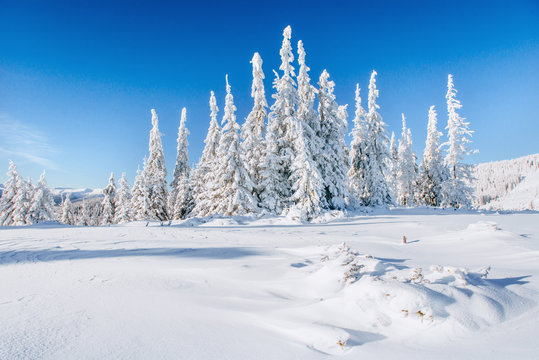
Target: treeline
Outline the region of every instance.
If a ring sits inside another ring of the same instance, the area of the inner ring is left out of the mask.
[[[177,142],[177,158],[170,188],[166,181],[167,173],[156,111],[152,109],[152,128],[150,132],[149,153],[130,188],[123,174],[118,187],[112,174],[104,191],[104,199],[91,209],[84,201],[76,214],[67,196],[58,215],[61,221],[70,224],[78,223],[83,225],[122,223],[134,220],[168,220],[199,216],[221,215],[228,216],[268,213],[310,220],[325,211],[394,205],[412,206],[419,205],[461,208],[471,206],[470,167],[461,161],[470,152],[468,147],[472,133],[467,122],[457,113],[462,104],[457,100],[452,75],[448,75],[447,108],[447,142],[441,143],[442,133],[437,130],[437,114],[433,106],[429,109],[426,146],[419,167],[417,156],[412,150],[412,136],[403,114],[401,135],[398,142],[393,133],[389,139],[377,102],[376,71],[372,72],[368,89],[367,107],[363,108],[359,85],[356,89],[351,145],[347,146],[345,139],[348,123],[347,105],[339,105],[334,94],[335,85],[326,69],[321,73],[316,87],[312,84],[302,42],[298,42],[297,50],[299,70],[296,76],[291,41],[291,27],[286,27],[283,33],[280,73],[275,72],[273,104],[268,108],[263,81],[265,77],[260,55],[255,53],[251,62],[253,76],[252,89],[253,107],[241,128],[236,120],[234,100],[227,75],[224,113],[219,124],[217,102],[212,90],[210,98],[210,123],[202,155],[194,170],[189,166],[186,109],[182,110]],[[30,223],[54,216],[48,209],[36,217],[30,209],[47,205],[34,205],[34,190],[17,175],[15,165],[11,163],[4,196],[0,200],[0,209],[4,225]]]

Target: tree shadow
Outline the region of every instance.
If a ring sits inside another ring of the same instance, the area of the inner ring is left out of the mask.
[[[387,337],[382,334],[364,331],[355,330],[351,329],[344,328],[342,329],[349,333],[350,337],[346,343],[347,346],[353,347],[360,346],[366,343],[384,340]]]
[[[221,247],[199,248],[164,248],[159,248],[116,249],[96,250],[82,250],[78,249],[70,250],[49,249],[37,250],[17,250],[0,252],[0,265],[30,262],[45,262],[67,260],[78,260],[102,258],[141,257],[145,256],[158,257],[198,258],[221,260],[232,259],[260,255],[264,254],[258,250],[242,247]]]
[[[528,282],[530,281],[523,280],[531,277],[531,275],[526,275],[524,276],[510,277],[506,278],[492,279],[488,279],[484,280],[488,283],[491,283],[497,285],[501,287],[506,287],[510,285],[522,285],[530,283]]]

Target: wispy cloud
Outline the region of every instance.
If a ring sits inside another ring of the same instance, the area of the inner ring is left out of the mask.
[[[0,152],[11,158],[21,158],[49,169],[58,169],[51,157],[59,151],[51,144],[51,141],[45,133],[33,127],[23,123],[4,114],[0,114]]]

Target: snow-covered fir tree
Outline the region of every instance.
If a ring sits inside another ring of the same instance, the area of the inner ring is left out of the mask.
[[[167,173],[163,149],[161,139],[161,134],[158,127],[158,116],[154,109],[152,109],[152,130],[150,131],[149,154],[146,165],[143,170],[143,175],[147,189],[149,193],[149,219],[164,221],[168,219],[167,203],[168,195],[166,177]]]
[[[442,145],[447,147],[444,163],[449,175],[442,185],[442,206],[457,208],[466,208],[472,205],[472,189],[467,185],[471,180],[471,173],[470,166],[462,162],[465,156],[473,153],[469,148],[473,131],[469,130],[469,123],[456,112],[462,107],[459,101],[455,98],[457,91],[454,87],[453,81],[453,77],[450,73],[448,76],[448,91],[446,95],[448,114],[448,123],[446,128],[448,132],[448,141]]]
[[[217,119],[219,108],[218,110],[216,99],[212,90],[209,103],[210,107],[210,125],[206,137],[204,141],[205,145],[201,158],[191,178],[191,183],[194,200],[194,208],[192,213],[198,216],[208,216],[213,205],[211,185],[215,183],[217,165],[217,155],[219,144],[221,137],[221,129]]]
[[[0,196],[0,225],[4,226],[8,226],[13,224],[13,213],[14,213],[16,204],[14,200],[22,185],[23,180],[18,171],[17,167],[13,161],[9,161],[9,169],[7,173],[8,179],[4,186],[1,198]]]
[[[295,140],[295,148],[297,152],[292,165],[292,172],[291,176],[293,192],[291,198],[293,205],[290,211],[289,215],[305,220],[310,220],[322,211],[322,198],[325,192],[324,184],[319,169],[318,163],[314,160],[307,142],[312,136],[312,130],[307,122],[301,121],[297,121],[294,128]]]
[[[418,180],[417,197],[419,204],[430,206],[440,206],[441,200],[441,184],[443,183],[445,175],[445,169],[442,162],[442,156],[440,146],[440,136],[443,134],[437,130],[437,116],[434,105],[429,108],[428,118],[427,137],[423,154],[423,159],[420,167],[420,171]]]
[[[66,194],[63,203],[62,201],[61,210],[60,220],[63,224],[70,225],[75,225],[76,221],[75,217],[74,212],[73,206],[70,200],[70,195]]]
[[[77,225],[83,226],[87,226],[91,225],[92,221],[91,216],[91,212],[88,206],[86,199],[83,199],[82,202],[81,210],[78,216],[77,217]]]
[[[410,206],[413,204],[414,196],[414,187],[416,179],[416,164],[413,152],[412,151],[412,146],[411,131],[407,128],[405,115],[402,113],[402,132],[398,147],[398,156],[397,199],[397,204],[404,206]]]
[[[299,99],[294,79],[295,75],[292,63],[294,59],[291,43],[291,27],[287,26],[283,32],[283,40],[280,52],[281,58],[280,70],[283,72],[281,77],[275,72],[274,86],[276,93],[272,95],[274,102],[270,109],[266,141],[266,156],[262,173],[262,183],[261,202],[262,206],[271,212],[279,214],[289,205],[291,193],[291,182],[290,177],[292,164],[294,159],[294,140],[292,126],[297,120],[296,109]]]
[[[34,189],[30,203],[30,207],[26,216],[26,223],[31,224],[53,220],[55,219],[55,206],[53,197],[47,186],[47,183],[45,177],[45,171],[43,171],[37,185]]]
[[[398,150],[396,138],[394,132],[392,132],[390,141],[389,150],[390,155],[388,159],[388,171],[386,175],[386,181],[391,192],[392,198],[396,199],[398,196],[398,190],[397,192],[398,184],[398,169],[399,163]]]
[[[134,220],[145,220],[151,218],[150,207],[150,191],[145,177],[145,173],[139,169],[137,169],[137,173],[132,190],[131,204],[131,208],[132,214]],[[142,163],[145,169],[147,161],[145,157]]]
[[[216,181],[212,185],[214,204],[211,213],[229,216],[240,215],[247,215],[256,212],[257,208],[257,202],[253,195],[253,185],[242,159],[239,132],[240,128],[236,121],[235,108],[227,74],[226,79],[226,93],[224,113],[222,122],[223,130],[218,150],[217,173]]]
[[[355,94],[355,116],[353,120],[354,126],[351,132],[352,138],[350,148],[350,167],[348,172],[350,196],[350,206],[356,206],[361,205],[361,199],[363,196],[365,190],[366,178],[366,169],[365,167],[367,163],[366,154],[367,128],[366,117],[366,112],[361,104],[361,100],[359,84],[357,84]]]
[[[263,81],[265,77],[262,69],[262,59],[256,51],[251,62],[253,67],[252,72],[253,76],[251,96],[254,100],[253,107],[241,129],[242,146],[245,166],[254,186],[253,190],[258,201],[260,195],[263,165],[263,160],[265,157],[266,146],[265,141],[265,120],[267,117],[267,109],[268,105],[266,99],[264,85]]]
[[[174,219],[184,219],[189,216],[192,211],[194,207],[194,204],[190,182],[190,174],[187,174],[187,176],[182,177],[178,185],[178,190],[176,196],[175,206],[173,210],[172,217]]]
[[[116,200],[116,204],[114,218],[114,223],[119,224],[130,222],[133,217],[131,207],[131,192],[126,178],[126,174],[122,172],[122,176],[119,181],[119,188],[117,192]]]
[[[14,162],[10,161],[9,165],[9,169],[7,173],[8,177],[8,181],[4,184],[4,188],[0,202],[0,225],[4,226],[15,225],[26,225],[26,216],[29,211],[33,188],[30,182],[26,182],[20,175]]]
[[[360,197],[362,205],[371,207],[391,204],[392,200],[385,176],[387,170],[388,156],[389,158],[388,144],[389,140],[387,136],[384,123],[381,116],[378,112],[379,106],[375,103],[379,95],[379,91],[376,87],[376,71],[372,71],[369,85],[368,108],[368,112],[366,116],[366,126],[365,155],[361,157],[364,162],[365,175],[363,192]]]
[[[191,171],[188,158],[188,143],[187,136],[189,132],[186,126],[186,108],[183,108],[181,114],[181,119],[178,133],[177,146],[177,158],[175,168],[173,175],[173,179],[171,183],[171,191],[169,195],[169,213],[173,219],[179,219],[185,217],[185,215],[191,211],[193,202],[193,198],[190,189],[188,179]],[[179,198],[181,203],[176,205],[177,198]],[[179,192],[183,193],[178,197]]]
[[[308,73],[310,69],[305,62],[305,58],[306,54],[301,39],[298,43],[298,60],[300,67],[297,78],[298,86],[298,92],[299,102],[297,108],[298,119],[308,125],[308,127],[304,128],[305,144],[308,148],[313,158],[317,163],[318,155],[322,149],[323,144],[319,137],[320,129],[320,118],[315,110],[314,105],[316,94],[316,89],[311,84],[311,80]]]
[[[103,212],[101,222],[102,225],[109,225],[114,223],[115,212],[116,206],[116,188],[114,175],[112,172],[109,178],[109,182],[105,188],[103,189],[103,193],[104,197],[102,201]]]
[[[30,202],[33,195],[33,186],[30,179],[26,181],[21,178],[20,185],[16,194],[13,199],[14,205],[14,210],[12,216],[13,221],[13,225],[19,225],[19,226],[27,224],[26,218],[29,212],[30,206],[31,206]]]
[[[318,157],[318,162],[324,186],[323,200],[323,204],[331,209],[344,209],[346,206],[346,200],[348,197],[348,173],[349,163],[347,147],[344,136],[347,125],[346,119],[339,115],[339,107],[335,100],[334,89],[334,82],[329,80],[329,74],[325,69],[320,76],[318,96],[319,102],[320,130],[318,136],[320,139],[322,147]]]

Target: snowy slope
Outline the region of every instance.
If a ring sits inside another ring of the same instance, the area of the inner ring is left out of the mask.
[[[497,210],[539,210],[539,154],[535,154],[516,159],[486,163],[477,165],[474,169],[474,176],[476,179],[473,184],[475,191],[476,205],[482,209]]]
[[[399,209],[370,216],[353,216],[322,224],[300,224],[284,218],[217,218],[207,222],[195,218],[166,227],[143,222],[107,227],[38,226],[0,229],[0,359],[36,358],[53,359],[91,358],[170,359],[327,359],[328,355],[348,359],[443,358],[536,359],[539,333],[539,214],[481,215],[438,210]]]

